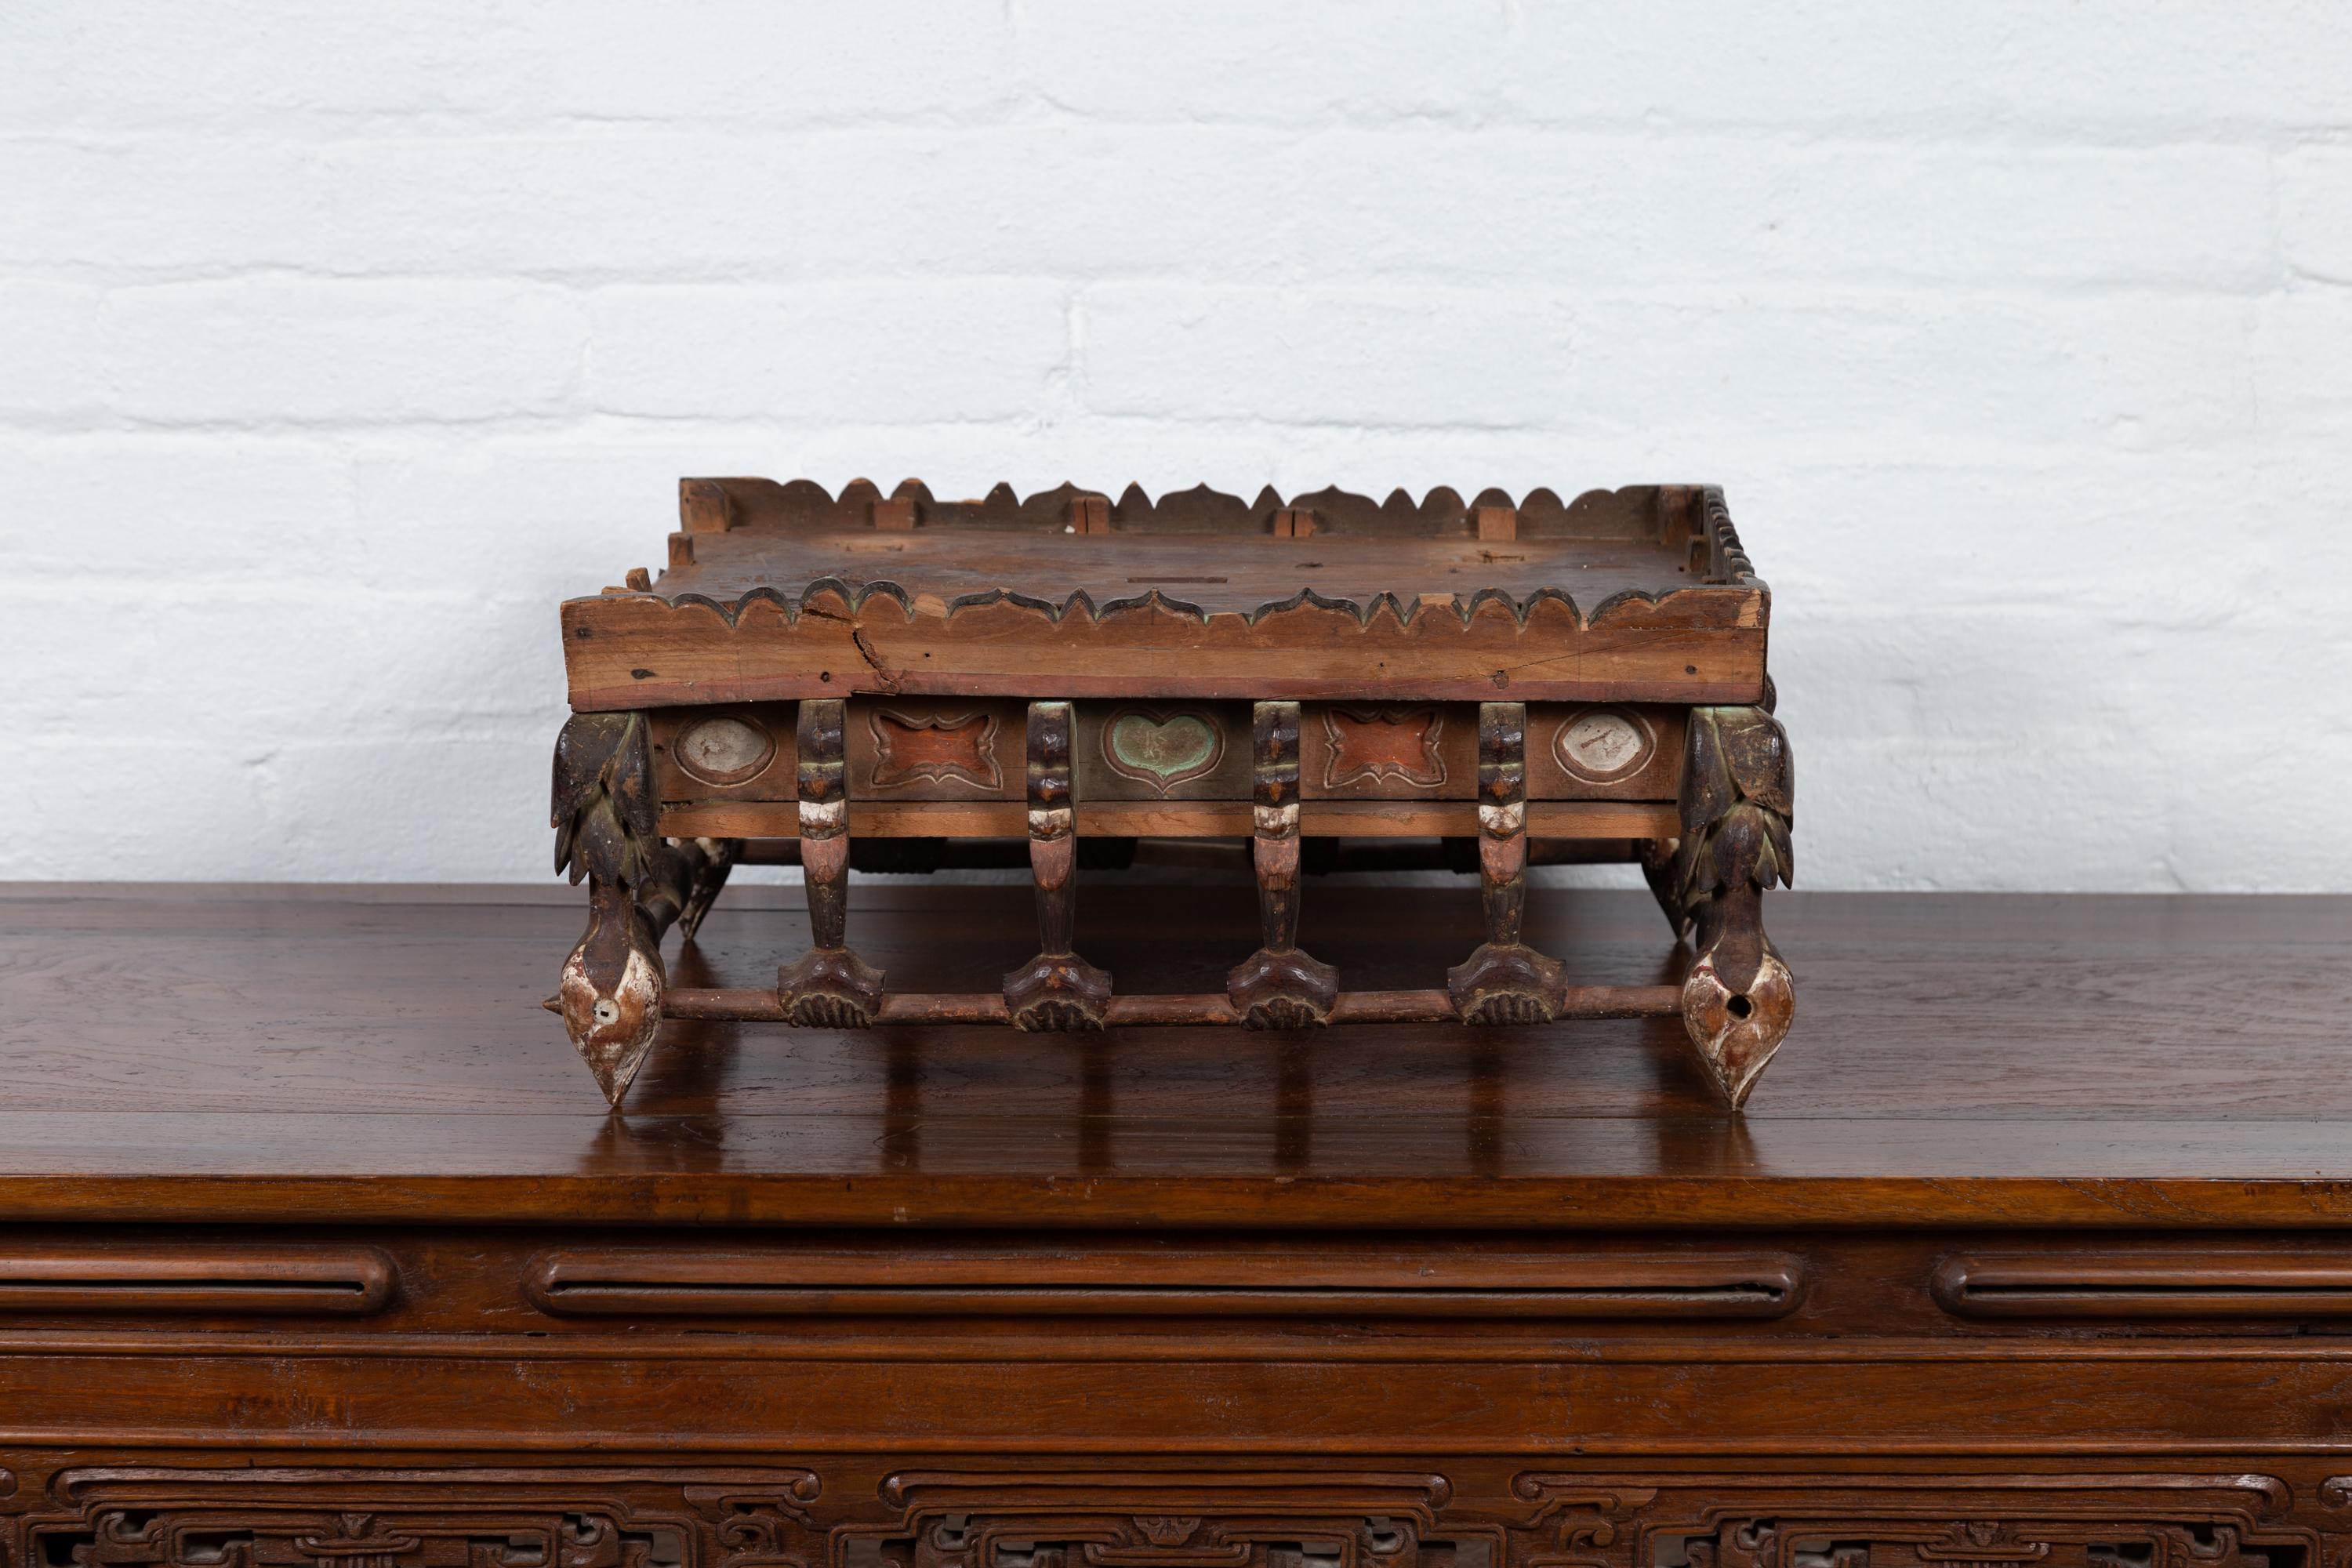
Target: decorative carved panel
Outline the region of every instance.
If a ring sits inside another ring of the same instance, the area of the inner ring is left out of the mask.
[[[738,714],[722,714],[687,722],[678,732],[672,753],[680,770],[698,782],[721,787],[743,784],[758,776],[773,762],[777,749],[773,735],[755,719]]]
[[[891,1526],[835,1531],[835,1568],[1419,1568],[1435,1515],[1450,1497],[1450,1484],[1437,1475],[1276,1472],[1112,1472],[1039,1476],[911,1472],[890,1476],[882,1485],[882,1497],[900,1510]]]
[[[1437,705],[1417,706],[1322,706],[1307,730],[1318,740],[1306,760],[1305,780],[1318,795],[1335,795],[1372,794],[1391,797],[1460,794],[1445,786],[1464,774],[1457,759],[1450,754],[1445,709]]]
[[[1024,707],[986,699],[908,698],[851,699],[845,734],[847,793],[855,814],[858,802],[919,803],[1017,799],[1022,792],[1021,747]]]
[[[618,1464],[494,1468],[68,1468],[0,1502],[0,1562],[6,1568],[2346,1568],[2347,1540],[2305,1519],[2287,1481],[2260,1473],[1734,1474],[1516,1471],[1488,1460],[1460,1460],[1458,1474],[1305,1465],[893,1470],[876,1458],[803,1468],[677,1469]],[[2352,1484],[2304,1481],[2304,1508],[2326,1521],[2352,1503]]]
[[[1669,800],[1677,798],[1685,746],[1687,710],[1661,704],[1530,704],[1528,716],[1528,784],[1530,799]]]
[[[820,1489],[814,1474],[798,1469],[679,1471],[583,1468],[561,1469],[460,1469],[75,1468],[54,1477],[47,1502],[15,1522],[19,1552],[10,1568],[817,1568],[824,1548],[807,1508]]]
[[[1539,1505],[1533,1521],[1513,1531],[1513,1568],[2320,1568],[2326,1558],[2318,1533],[2284,1519],[2292,1489],[2271,1476],[2168,1474],[1728,1478],[1710,1482],[1654,1477],[1655,1487],[1598,1487],[1591,1478],[1538,1472],[1517,1477],[1513,1490]]]
[[[1076,705],[1073,764],[1075,786],[1080,802],[1247,801],[1250,794],[1250,706],[1229,702],[1081,701]]]
[[[740,801],[790,800],[793,795],[793,740],[797,720],[797,703],[781,702],[656,710],[648,714],[656,788],[663,802],[719,800]]]
[[[1003,773],[995,755],[997,720],[989,712],[908,714],[879,705],[871,710],[870,721],[876,749],[870,782],[874,788],[887,789],[913,784],[962,781],[992,794],[1003,785]]]
[[[1571,712],[1558,727],[1553,739],[1554,752],[1564,771],[1587,784],[1606,784],[1618,782],[1638,773],[1656,752],[1656,736],[1647,721],[1636,711],[1619,707],[1592,707]]]
[[[1128,706],[1113,711],[1103,721],[1100,742],[1105,764],[1116,774],[1140,784],[1162,798],[1182,784],[1213,773],[1225,753],[1226,737],[1217,714],[1207,710]]]

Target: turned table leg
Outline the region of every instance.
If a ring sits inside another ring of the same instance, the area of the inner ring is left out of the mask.
[[[1449,971],[1447,990],[1465,1022],[1479,1025],[1544,1023],[1558,1018],[1567,996],[1563,965],[1527,946],[1520,939],[1526,891],[1526,830],[1525,703],[1488,702],[1480,704],[1478,769],[1479,863],[1487,938],[1465,963]]]
[[[1034,701],[1029,705],[1026,735],[1028,818],[1031,860],[1041,934],[1041,952],[1027,963],[1005,975],[1003,993],[1013,1024],[1031,1031],[1100,1029],[1111,992],[1111,978],[1074,953],[1076,834],[1071,762],[1072,705],[1066,701]]]
[[[797,734],[800,850],[813,949],[779,971],[778,995],[790,1023],[804,1026],[846,1028],[868,1027],[878,1013],[885,989],[885,975],[862,962],[845,944],[849,844],[846,817],[845,703],[837,699],[803,700],[799,708]]]
[[[1793,879],[1790,835],[1794,775],[1786,734],[1775,718],[1760,707],[1716,707],[1692,710],[1680,813],[1682,831],[1670,878],[1696,952],[1682,988],[1685,1025],[1711,1078],[1735,1108],[1745,1100],[1790,1026],[1795,1006],[1792,976],[1762,929],[1761,894]]]
[[[1336,971],[1297,948],[1299,910],[1299,704],[1295,701],[1261,701],[1254,706],[1254,862],[1259,895],[1263,946],[1229,973],[1228,996],[1248,1027],[1290,1030],[1326,1023],[1338,993]]]
[[[683,857],[667,855],[657,835],[647,727],[641,712],[574,714],[561,731],[554,755],[551,823],[557,834],[554,866],[576,885],[584,876],[591,885],[588,929],[563,963],[557,997],[569,1036],[612,1105],[618,1106],[653,1042],[660,1019],[665,981],[658,943],[667,919],[649,918],[639,900],[658,880],[670,888]]]

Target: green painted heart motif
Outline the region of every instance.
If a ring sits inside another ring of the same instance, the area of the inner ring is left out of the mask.
[[[1222,731],[1209,717],[1194,712],[1159,713],[1155,711],[1129,710],[1115,716],[1104,729],[1105,757],[1115,773],[1150,784],[1162,796],[1176,784],[1208,773],[1215,766],[1224,751]]]

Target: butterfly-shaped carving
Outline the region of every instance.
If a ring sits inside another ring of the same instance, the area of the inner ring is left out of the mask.
[[[884,788],[926,781],[961,780],[992,791],[1001,787],[1002,774],[995,752],[996,718],[991,713],[910,716],[878,708],[874,710],[870,725],[877,747],[872,785]]]
[[[1445,783],[1446,770],[1439,750],[1444,716],[1434,706],[1408,709],[1324,709],[1322,718],[1329,746],[1323,787],[1331,790],[1361,780],[1400,783],[1412,787],[1433,788]]]

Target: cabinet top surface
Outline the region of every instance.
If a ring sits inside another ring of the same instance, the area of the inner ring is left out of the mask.
[[[2352,1076],[2345,1073],[2352,899],[1788,895],[1771,902],[1773,934],[1801,980],[1798,1025],[1743,1120],[1716,1108],[1675,1019],[1514,1030],[1368,1026],[1295,1038],[1164,1028],[1076,1037],[949,1027],[854,1033],[672,1022],[623,1115],[611,1116],[541,1001],[582,919],[576,897],[514,889],[19,889],[0,899],[0,1037],[12,1068],[0,1106],[0,1219],[607,1222],[1053,1226],[2352,1225]],[[852,903],[860,952],[911,989],[982,990],[1034,944],[1025,888],[859,884]],[[1133,992],[1208,990],[1256,931],[1249,887],[1115,886],[1104,879],[1083,895],[1084,951]],[[1386,985],[1425,984],[1477,940],[1473,891],[1310,881],[1306,911],[1319,956]],[[1674,963],[1656,910],[1638,894],[1538,891],[1529,937],[1591,982],[1658,983]],[[807,940],[794,889],[736,887],[672,973],[680,984],[758,985]]]

